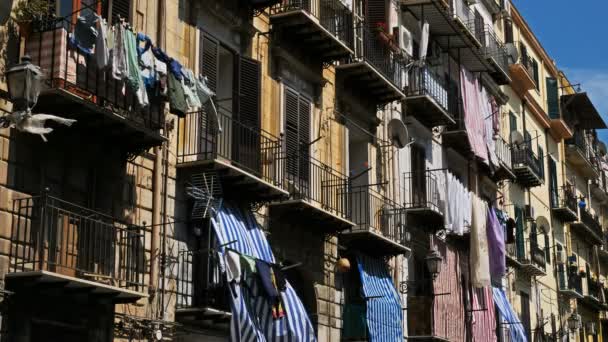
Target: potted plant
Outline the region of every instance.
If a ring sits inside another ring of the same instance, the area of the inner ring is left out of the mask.
[[[15,20],[19,28],[19,32],[21,36],[27,39],[30,35],[33,21],[42,19],[44,17],[50,15],[50,5],[48,1],[44,0],[20,0],[13,10]]]

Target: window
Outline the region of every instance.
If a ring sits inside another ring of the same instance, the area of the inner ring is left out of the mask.
[[[511,111],[509,111],[509,119],[510,129],[510,133],[517,131],[517,118],[513,112]],[[511,139],[511,135],[509,138],[510,142],[512,142]]]
[[[426,176],[425,172],[426,168],[426,155],[424,147],[416,145],[412,145],[411,150],[411,159],[412,181],[412,192],[413,204],[417,207],[425,207],[427,202],[426,180]]]
[[[537,91],[538,90],[540,89],[539,74],[539,67],[538,63],[535,59],[531,58],[532,64],[533,74],[533,78],[535,82],[536,86]]]
[[[512,43],[514,42],[513,31],[513,27],[512,20],[509,18],[505,18],[504,21],[505,41],[505,43]]]
[[[528,340],[531,340],[531,323],[530,318],[531,320],[530,313],[530,298],[528,294],[522,291],[521,293],[520,291],[521,305],[521,318],[522,324]]]
[[[557,79],[552,77],[547,77],[546,80],[547,102],[548,114],[551,119],[560,119],[559,104],[559,100]]]
[[[552,263],[551,262],[551,254],[550,241],[549,234],[545,233],[544,236],[544,245],[545,259],[548,264]],[[548,227],[543,227],[547,232],[548,228]]]
[[[297,177],[301,179],[307,180],[309,176],[309,163],[310,125],[312,105],[311,101],[294,90],[286,86],[285,89],[285,103],[284,108],[286,153],[288,157],[287,162],[287,171],[289,175]]]
[[[537,147],[537,155],[538,159],[540,162],[540,174],[541,178],[544,178],[545,172],[544,153],[544,152],[543,148],[539,145]]]
[[[557,171],[556,162],[553,158],[549,158],[549,172],[550,180],[549,184],[550,198],[550,203],[552,208],[558,207],[559,205],[558,185],[557,178]]]

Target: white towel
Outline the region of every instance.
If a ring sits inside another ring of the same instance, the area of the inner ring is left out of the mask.
[[[479,198],[475,194],[472,199],[472,220],[470,238],[470,256],[471,278],[472,285],[477,288],[487,287],[491,285],[489,261],[489,253],[486,229],[488,208],[487,203]]]

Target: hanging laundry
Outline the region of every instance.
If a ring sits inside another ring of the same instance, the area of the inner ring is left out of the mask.
[[[131,30],[125,30],[123,36],[128,68],[128,74],[126,81],[130,88],[135,91],[137,100],[140,106],[144,107],[149,104],[147,93],[140,70],[136,45],[136,36]]]
[[[278,275],[277,271],[281,272],[277,267],[276,269],[266,262],[260,260],[256,260],[256,267],[262,287],[266,296],[269,300],[272,306],[272,314],[274,319],[285,317],[285,310],[284,310],[281,297],[279,293],[280,288],[278,285],[279,283],[277,277],[279,277],[283,289],[285,289],[286,283],[284,277]]]
[[[489,259],[488,243],[486,229],[488,206],[486,202],[481,199],[476,195],[473,195],[472,202],[472,217],[470,239],[470,254],[471,276],[471,281],[473,286],[479,288],[491,285]]]
[[[28,111],[15,111],[8,115],[2,117],[3,121],[8,121],[8,127],[15,128],[19,131],[39,135],[45,143],[48,140],[44,135],[52,132],[54,128],[46,127],[45,126],[46,121],[52,121],[69,127],[77,120],[61,118],[57,116],[46,114],[32,114]]]
[[[107,23],[105,19],[97,19],[97,25],[98,33],[95,45],[95,52],[97,67],[101,69],[105,68],[109,62],[108,37],[108,30]]]
[[[198,96],[197,87],[197,80],[193,73],[190,69],[184,68],[182,70],[184,77],[182,81],[182,85],[185,97],[186,103],[189,108],[201,108],[202,106],[201,102]]]
[[[111,52],[112,60],[112,74],[115,79],[119,80],[123,80],[128,74],[128,67],[125,47],[124,44],[125,41],[123,37],[125,33],[125,30],[123,26],[119,24],[115,24],[113,28],[113,48]]]
[[[494,123],[493,121],[494,113],[492,112],[491,97],[486,88],[480,85],[479,88],[481,92],[478,97],[480,101],[479,106],[481,110],[481,117],[483,120],[484,126],[484,130],[483,135],[487,150],[488,160],[493,167],[498,167],[499,163],[498,158],[496,154],[496,146],[494,138]]]
[[[152,42],[150,38],[146,35],[142,33],[137,33],[136,37],[136,41],[137,51],[139,56],[143,55],[145,52],[149,51],[152,45]],[[145,42],[144,47],[141,47],[141,42]]]
[[[167,77],[168,79],[168,93],[170,109],[170,112],[184,118],[187,111],[187,104],[182,83],[173,73],[169,73]]]
[[[462,184],[458,178],[448,171],[446,174],[446,183],[447,193],[445,222],[446,228],[449,232],[461,236],[468,232],[471,221],[471,192]]]
[[[237,281],[235,282],[240,282],[241,278],[241,259],[239,254],[229,249],[224,255],[224,263],[226,275],[228,282]]]
[[[79,16],[76,21],[73,34],[70,34],[69,40],[72,45],[85,55],[93,55],[93,48],[97,40],[99,33],[96,28],[96,24],[99,18],[96,14],[90,14],[86,16]]]
[[[155,59],[151,51],[149,50],[140,55],[139,62],[141,69],[141,75],[146,89],[153,89],[156,85],[158,78],[156,71],[156,66]]]
[[[503,226],[501,225],[494,208],[490,207],[488,211],[487,220],[487,236],[489,253],[490,271],[491,277],[494,279],[501,279],[506,273],[506,259],[504,231]]]
[[[176,79],[181,81],[183,77],[182,66],[179,62],[170,57],[161,49],[157,47],[152,47],[152,51],[155,57],[159,60],[167,64],[170,73],[174,75]]]
[[[462,65],[460,73],[463,105],[465,123],[467,128],[467,135],[472,148],[473,153],[484,162],[488,164],[488,158],[487,147],[485,143],[484,136],[485,127],[484,122],[480,108],[480,93],[479,84],[474,74],[466,69]]]

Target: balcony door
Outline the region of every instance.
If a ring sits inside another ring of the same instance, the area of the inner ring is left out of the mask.
[[[199,133],[199,153],[208,157],[212,155],[216,158],[221,158],[258,176],[261,174],[262,152],[263,148],[260,133],[261,126],[260,109],[261,83],[261,64],[257,61],[241,55],[229,47],[205,32],[201,32],[200,47],[200,69],[207,79],[209,88],[216,93],[214,100],[218,115],[216,119],[214,111],[209,102],[202,110],[199,117],[201,129]],[[219,125],[222,129],[221,134],[216,128],[215,120],[219,121]]]
[[[530,298],[528,294],[522,291],[520,292],[521,308],[521,320],[523,327],[529,341],[531,341],[531,326],[530,303]]]
[[[416,145],[412,145],[411,150],[411,169],[412,173],[411,190],[410,188],[413,207],[422,207],[426,206],[427,200],[426,167],[426,155],[424,147]]]
[[[311,174],[310,169],[311,167],[310,154],[312,101],[305,96],[292,88],[285,86],[284,97],[284,106],[285,138],[286,168],[289,186],[292,187],[296,194],[304,195],[308,193]]]

